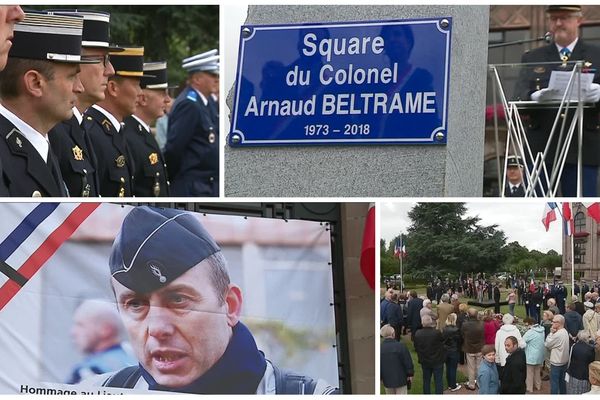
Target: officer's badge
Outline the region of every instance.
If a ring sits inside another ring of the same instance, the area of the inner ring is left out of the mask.
[[[16,137],[15,142],[19,148],[22,148],[23,147],[21,139],[17,136]]]
[[[546,72],[546,68],[542,66],[537,66],[539,67],[534,68],[533,72],[539,74],[545,73]]]
[[[72,148],[73,155],[75,160],[79,161],[83,161],[83,152],[81,148],[79,148],[76,144],[76,146]]]
[[[210,142],[211,144],[215,142],[216,138],[216,137],[214,133],[210,133],[208,137],[209,144]]]
[[[104,119],[101,124],[105,129],[108,133],[109,132],[112,126],[112,125],[108,119]]]
[[[150,164],[153,165],[157,163],[158,163],[158,156],[156,152],[154,152],[150,154],[149,157]]]
[[[198,98],[198,96],[195,90],[190,90],[187,95],[186,98],[191,101],[196,102],[197,102]]]
[[[155,275],[158,279],[160,283],[164,283],[168,280],[167,279],[163,274],[159,266],[160,264],[157,262],[152,260],[147,263],[147,264],[151,271],[153,275]]]
[[[120,168],[124,167],[126,163],[124,155],[120,155],[116,158],[115,162],[117,167]]]

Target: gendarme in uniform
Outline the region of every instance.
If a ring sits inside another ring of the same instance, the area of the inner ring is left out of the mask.
[[[182,67],[187,70],[190,84],[180,94],[174,102],[169,116],[168,125],[167,141],[165,147],[165,157],[167,161],[171,183],[171,192],[173,196],[190,196],[215,197],[219,196],[219,131],[218,116],[213,115],[215,107],[210,106],[211,94],[214,89],[211,82],[219,73],[219,68],[217,50],[213,50],[184,60]]]
[[[4,167],[2,175],[3,182],[7,187],[10,196],[29,197],[64,197],[68,195],[56,158],[49,146],[47,135],[52,126],[71,115],[68,95],[74,96],[75,87],[81,83],[71,82],[72,93],[68,93],[64,85],[64,101],[59,104],[45,104],[40,97],[34,98],[24,87],[25,85],[16,83],[18,93],[3,93],[0,108],[0,158]],[[7,65],[0,75],[0,80],[7,79],[12,81],[16,78],[8,76],[19,62],[34,60],[46,62],[54,68],[63,68],[67,65],[86,63],[81,60],[81,46],[83,18],[79,16],[51,14],[44,12],[27,12],[23,21],[15,25],[13,43],[9,52]],[[45,118],[28,118],[32,111],[44,115]],[[52,79],[45,77],[45,81],[50,83],[54,80],[67,80],[63,77]],[[24,79],[22,73],[17,79]],[[49,97],[49,92],[41,95]],[[59,118],[53,120],[54,115]]]
[[[241,289],[230,282],[225,260],[219,247],[193,214],[171,209],[157,209],[144,206],[133,209],[126,217],[113,245],[110,261],[112,284],[123,323],[140,364],[109,375],[101,376],[87,385],[99,384],[109,387],[132,388],[202,394],[330,394],[338,391],[323,381],[280,369],[266,358],[258,349],[252,334],[239,320],[242,303]]]
[[[133,158],[135,174],[135,181],[134,196],[139,197],[169,197],[169,184],[167,173],[167,166],[158,144],[148,125],[140,115],[142,106],[138,105],[136,113],[124,119],[124,134]],[[152,63],[144,63],[144,73],[149,75],[141,78],[140,85],[143,90],[163,91],[165,96],[168,88],[167,77],[167,62],[154,62]]]
[[[129,96],[125,101],[123,92],[110,94],[107,87],[105,100],[95,104],[86,111],[84,117],[84,128],[90,136],[98,162],[98,174],[101,197],[133,197],[135,183],[134,178],[135,172],[131,154],[128,148],[121,125],[125,117],[131,115],[135,109],[136,96]],[[129,92],[136,87],[139,93],[139,80],[143,75],[143,47],[125,47],[124,51],[117,53],[110,53],[110,59],[115,71],[115,75],[109,79],[109,86],[130,85]],[[115,101],[117,96],[122,97],[119,102]],[[128,79],[131,82],[123,82]],[[112,110],[118,110],[119,114]]]
[[[89,136],[82,127],[84,109],[80,110],[73,106],[73,117],[60,123],[50,131],[49,138],[52,149],[57,157],[63,178],[72,197],[99,197],[99,184],[97,172],[97,160]],[[84,21],[83,28],[82,47],[92,49],[103,49],[107,51],[120,51],[120,48],[109,46],[109,36],[110,14],[97,11],[79,11],[69,13],[82,16]]]

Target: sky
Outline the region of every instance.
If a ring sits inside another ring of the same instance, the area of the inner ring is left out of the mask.
[[[504,231],[508,243],[515,241],[531,250],[535,249],[545,253],[554,248],[560,255],[562,251],[561,237],[562,233],[562,227],[559,220],[552,222],[547,233],[541,221],[544,210],[545,203],[541,201],[525,201],[514,202],[484,201],[466,203],[468,216],[479,216],[481,225],[498,225],[498,229]],[[381,236],[387,243],[400,233],[407,233],[407,228],[412,224],[407,215],[408,211],[417,203],[413,202],[381,202],[380,226]]]

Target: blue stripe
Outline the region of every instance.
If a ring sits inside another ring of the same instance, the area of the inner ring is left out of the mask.
[[[54,210],[58,207],[59,203],[41,203],[30,212],[23,220],[9,235],[0,245],[0,260],[7,260],[14,252],[33,232]]]

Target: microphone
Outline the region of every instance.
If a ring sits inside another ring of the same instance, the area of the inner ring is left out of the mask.
[[[531,39],[526,39],[509,42],[499,43],[488,45],[488,49],[517,45],[528,43],[541,41],[545,41],[547,43],[551,43],[553,38],[553,33],[551,32],[546,32],[544,35],[537,38]]]

